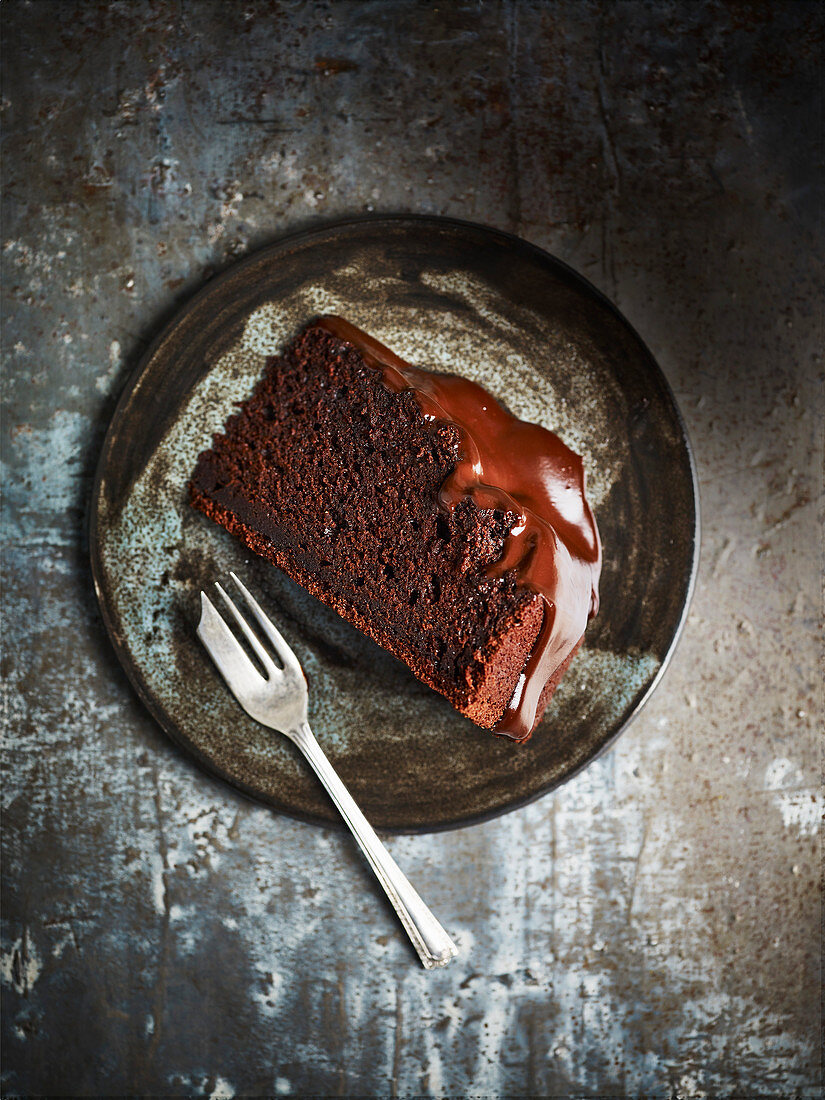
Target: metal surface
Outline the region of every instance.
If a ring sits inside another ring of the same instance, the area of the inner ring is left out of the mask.
[[[217,589],[267,675],[261,675],[205,593],[201,593],[202,611],[197,633],[237,701],[256,722],[281,733],[297,746],[323,785],[360,847],[402,923],[424,967],[429,970],[447,965],[458,953],[455,945],[401,871],[375,833],[318,744],[307,720],[308,704],[307,684],[298,659],[283,637],[246,588],[233,573],[232,578],[271,645],[280,664],[276,664],[236,605],[218,583]]]
[[[405,1095],[818,1096],[820,1091],[820,706],[818,499],[822,465],[821,5],[803,3],[139,4],[2,3],[4,386],[4,669],[3,1092],[13,1095]],[[685,633],[663,685],[615,749],[553,795],[500,819],[450,833],[390,838],[388,843],[463,950],[451,968],[427,974],[411,966],[407,946],[373,929],[377,890],[347,836],[270,813],[208,778],[168,742],[133,695],[97,618],[83,531],[102,436],[129,371],[178,304],[235,257],[305,225],[368,211],[446,213],[514,232],[562,257],[609,295],[643,336],[674,388],[696,452],[703,516],[701,567]]]
[[[92,490],[91,553],[93,574],[104,622],[130,680],[164,729],[208,768],[266,804],[312,821],[337,821],[328,801],[285,743],[277,745],[254,723],[233,721],[231,701],[216,701],[212,673],[193,653],[198,584],[234,569],[244,571],[293,631],[294,641],[313,684],[313,722],[336,767],[376,826],[415,831],[469,824],[531,801],[566,780],[606,749],[639,710],[661,677],[683,624],[698,560],[695,471],[673,395],[649,351],[620,315],[592,286],[553,257],[507,234],[452,219],[406,217],[358,220],[303,232],[261,250],[208,283],[158,337],[124,390],[109,426]],[[527,751],[482,733],[399,663],[296,584],[191,508],[186,488],[197,457],[237,401],[249,395],[269,354],[280,353],[321,303],[330,304],[418,362],[468,375],[505,398],[515,413],[559,432],[587,464],[588,492],[608,552],[601,583],[601,608]]]

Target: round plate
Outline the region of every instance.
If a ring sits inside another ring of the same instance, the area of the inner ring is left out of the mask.
[[[636,714],[664,671],[685,617],[697,561],[698,510],[694,468],[682,421],[667,382],[646,347],[616,309],[582,277],[546,253],[509,234],[441,217],[400,217],[349,221],[290,237],[250,257],[204,287],[155,341],[124,390],[106,437],[95,483],[91,523],[92,567],[103,617],[116,651],[138,693],[163,728],[200,763],[247,794],[279,810],[313,821],[337,822],[336,814],[315,777],[288,741],[250,720],[230,695],[195,635],[200,590],[234,569],[256,592],[299,655],[309,683],[309,717],[319,741],[371,822],[387,830],[427,830],[467,824],[524,804],[566,780],[605,749]],[[187,483],[197,456],[259,376],[267,355],[284,346],[310,318],[324,311],[342,315],[417,365],[461,373],[484,383],[520,417],[547,425],[584,457],[591,500],[604,544],[600,610],[533,739],[521,747],[476,728],[395,660],[187,504]]]

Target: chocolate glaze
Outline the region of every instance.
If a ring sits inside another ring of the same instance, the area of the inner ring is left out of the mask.
[[[462,377],[423,370],[408,364],[373,338],[338,316],[324,316],[317,322],[324,330],[355,347],[369,367],[381,371],[385,385],[393,391],[412,390],[424,417],[456,424],[460,432],[462,456],[439,490],[439,504],[450,511],[464,497],[471,497],[479,508],[515,512],[519,517],[506,540],[502,557],[489,570],[494,577],[514,569],[519,583],[540,595],[545,605],[542,627],[510,703],[494,731],[519,742],[531,736],[543,688],[581,640],[587,622],[598,610],[598,583],[601,567],[601,545],[595,521],[585,495],[585,477],[582,460],[552,432],[514,417],[482,386]]]

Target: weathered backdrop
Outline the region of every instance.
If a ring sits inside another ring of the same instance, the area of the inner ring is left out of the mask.
[[[615,3],[54,3],[3,2],[5,416],[2,429],[6,533],[3,1025],[4,1093],[245,1095],[254,1094],[819,1095],[819,1007],[818,540],[815,514],[822,438],[820,150],[823,18],[817,4]],[[481,827],[388,843],[463,949],[459,962],[444,972],[422,972],[347,836],[274,816],[206,777],[164,738],[135,700],[106,643],[90,587],[83,519],[103,431],[130,367],[176,305],[231,259],[295,227],[369,210],[447,213],[511,230],[561,256],[611,296],[649,342],[678,394],[696,449],[703,505],[703,562],[689,626],[664,685],[615,750],[554,796]]]

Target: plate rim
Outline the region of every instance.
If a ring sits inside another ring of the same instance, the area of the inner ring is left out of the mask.
[[[534,255],[540,261],[560,270],[586,293],[598,300],[635,339],[669,399],[685,450],[691,482],[693,509],[691,569],[680,616],[667,650],[656,673],[626,718],[598,749],[563,775],[528,795],[489,810],[431,824],[380,826],[377,831],[391,835],[416,835],[448,831],[480,824],[532,804],[570,781],[611,749],[640,714],[664,677],[680,641],[696,589],[701,549],[701,511],[697,463],[685,420],[668,377],[634,326],[608,297],[576,269],[543,248],[511,232],[466,219],[419,213],[357,215],[318,224],[280,235],[209,278],[179,305],[151,340],[124,383],[108,421],[90,488],[87,528],[90,565],[94,591],[106,634],[134,692],[169,739],[211,776],[222,781],[254,803],[311,825],[344,830],[346,824],[271,801],[223,770],[190,741],[181,736],[174,724],[166,722],[113,620],[105,597],[104,574],[99,535],[101,483],[112,442],[124,411],[140,379],[166,341],[198,303],[247,268],[269,256],[318,237],[366,226],[396,228],[405,223],[476,233],[495,238]]]

